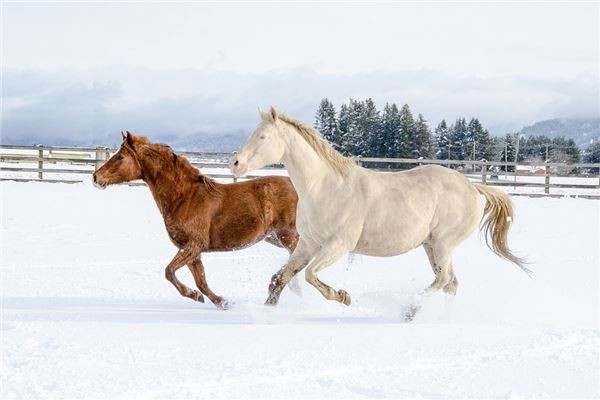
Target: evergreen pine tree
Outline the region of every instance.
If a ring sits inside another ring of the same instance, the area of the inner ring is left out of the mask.
[[[488,150],[489,152],[490,153],[486,154],[485,159],[489,161],[496,161],[500,160],[500,153],[501,153],[500,149],[503,148],[503,139],[499,137],[490,135],[490,145]]]
[[[343,103],[340,108],[339,116],[338,120],[339,136],[338,149],[342,154],[347,155],[346,150],[345,142],[348,136],[349,122],[350,117],[349,113],[348,106]]]
[[[502,149],[500,155],[500,161],[505,162],[503,161],[514,162],[516,153],[515,155],[516,150],[515,145],[515,134],[506,133],[504,140],[504,143],[502,143]],[[502,169],[504,171],[508,170],[509,171],[514,171],[514,166],[503,166]]]
[[[481,124],[477,118],[472,118],[468,123],[463,145],[464,149],[465,156],[470,160],[476,160],[481,158],[480,155],[482,152],[481,143],[480,145],[479,140],[483,135],[483,128]]]
[[[381,128],[384,145],[384,157],[391,158],[396,158],[400,157],[401,138],[400,125],[400,114],[396,104],[389,105],[391,104],[386,103],[382,116]]]
[[[364,101],[364,105],[360,122],[360,128],[362,132],[362,147],[361,155],[371,157],[380,157],[383,152],[383,147],[381,141],[381,120],[380,115],[373,100],[370,98]]]
[[[417,158],[423,158],[427,159],[432,158],[433,154],[433,149],[431,132],[422,114],[419,114],[415,123],[416,137],[416,141],[415,145]]]
[[[334,105],[325,97],[321,102],[315,116],[315,121],[314,126],[316,130],[320,132],[327,141],[337,150],[340,148],[340,133]]]
[[[493,160],[495,159],[496,147],[496,143],[490,133],[487,129],[483,129],[480,136],[477,141],[478,146],[481,150],[478,154],[478,159]]]
[[[400,111],[399,129],[401,138],[400,141],[399,157],[404,158],[413,158],[417,155],[416,144],[416,136],[415,121],[408,104],[405,104]]]
[[[365,150],[366,147],[362,127],[362,119],[364,115],[365,104],[363,102],[352,99],[350,99],[350,103],[347,109],[347,129],[343,137],[342,148],[343,153],[349,156],[361,156]]]
[[[583,158],[583,163],[600,163],[600,142],[596,141],[589,146],[585,151]],[[599,168],[589,168],[589,173],[598,173]]]
[[[467,124],[465,118],[458,118],[455,123],[449,128],[450,146],[450,153],[451,159],[456,160],[463,160],[468,159],[467,152],[468,145],[466,142],[467,128]]]
[[[441,159],[445,160],[449,159],[450,145],[449,129],[448,128],[445,120],[442,120],[438,125],[435,130],[435,155],[437,159]]]
[[[571,139],[567,139],[564,137],[557,137],[552,140],[552,145],[550,151],[550,159],[554,162],[565,162],[576,163],[580,162],[581,157],[579,148],[575,142]]]

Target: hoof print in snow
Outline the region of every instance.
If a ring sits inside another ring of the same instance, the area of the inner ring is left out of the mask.
[[[405,311],[403,317],[405,322],[412,322],[414,319],[417,313],[420,309],[421,307],[418,305],[414,304],[409,306],[408,307]]]

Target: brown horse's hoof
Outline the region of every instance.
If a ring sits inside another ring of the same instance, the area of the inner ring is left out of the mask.
[[[227,310],[230,308],[230,304],[227,300],[223,299],[221,299],[221,300],[214,303],[214,305],[218,308],[222,310]]]
[[[340,297],[339,301],[344,304],[348,306],[351,304],[351,296],[344,290],[340,290],[342,289],[338,290],[338,294]]]
[[[205,302],[204,295],[203,297],[202,293],[196,291],[195,295],[196,293],[197,297],[196,295],[196,301],[201,302],[199,303],[203,303]]]

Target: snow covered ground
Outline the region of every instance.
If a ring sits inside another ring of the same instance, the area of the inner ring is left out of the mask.
[[[599,398],[599,201],[580,199],[514,198],[518,215],[510,237],[513,249],[533,260],[534,279],[493,255],[475,233],[455,254],[455,268],[461,285],[454,299],[441,294],[419,299],[418,293],[434,279],[422,249],[394,258],[356,257],[342,260],[320,274],[323,280],[352,294],[353,304],[349,307],[326,301],[302,280],[303,297],[284,291],[279,308],[263,307],[269,277],[287,260],[286,252],[263,243],[239,252],[204,254],[208,283],[217,292],[235,303],[227,312],[182,298],[164,278],[164,268],[175,252],[164,231],[163,222],[146,187],[119,186],[100,191],[88,184],[2,183],[2,247],[1,251],[2,349],[1,397],[5,399],[116,398],[410,398],[443,399]],[[404,322],[403,313],[417,300],[423,306],[412,323]],[[189,272],[180,269],[179,276],[191,287],[193,282]]]

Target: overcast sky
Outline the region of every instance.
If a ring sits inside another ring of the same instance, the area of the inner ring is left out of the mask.
[[[93,141],[127,128],[155,135],[178,135],[250,131],[258,121],[257,108],[272,104],[301,119],[311,121],[321,97],[329,97],[337,106],[351,98],[372,97],[380,107],[386,102],[409,103],[414,113],[422,113],[434,127],[442,119],[478,116],[494,133],[501,134],[543,119],[558,117],[589,117],[598,115],[599,61],[599,3],[361,3],[287,3],[225,3],[4,3],[2,7],[3,141],[43,133],[49,138],[76,134]]]

